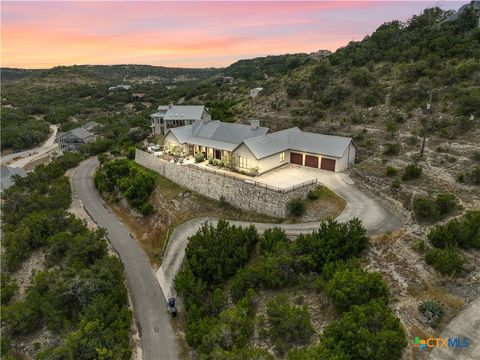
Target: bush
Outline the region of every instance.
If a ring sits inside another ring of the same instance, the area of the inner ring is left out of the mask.
[[[196,154],[195,154],[194,158],[196,163],[199,163],[204,161],[205,159],[205,157],[203,153],[198,153]]]
[[[280,228],[276,227],[274,228],[270,228],[264,231],[263,235],[260,237],[259,244],[260,253],[263,254],[274,252],[278,245],[283,245],[288,243],[288,239],[285,233],[285,231]]]
[[[268,333],[275,345],[278,352],[283,353],[293,346],[298,345],[307,344],[314,332],[309,313],[306,306],[299,307],[290,305],[286,295],[280,295],[268,302],[266,311],[269,325]]]
[[[132,160],[135,159],[135,155],[136,149],[135,147],[128,147],[126,157],[127,155],[127,158]]]
[[[434,227],[428,234],[428,238],[434,247],[443,248],[453,246],[458,246],[465,249],[473,248],[480,249],[480,211],[469,211],[460,219],[453,219],[445,224]]]
[[[416,218],[420,220],[424,220],[433,221],[437,220],[439,215],[437,207],[435,200],[428,197],[422,197],[414,200],[413,207]]]
[[[419,307],[419,311],[427,318],[428,324],[436,329],[442,320],[444,315],[444,311],[442,307],[437,301],[427,300],[420,303]]]
[[[437,195],[436,200],[436,204],[438,211],[441,216],[448,214],[452,211],[457,207],[457,202],[455,196],[452,194],[444,193],[442,193]]]
[[[290,201],[287,205],[287,209],[288,209],[290,215],[294,217],[298,217],[302,216],[305,212],[306,210],[306,206],[305,201],[300,198],[295,198]]]
[[[406,181],[418,178],[421,176],[422,172],[422,168],[415,164],[410,164],[406,166],[403,173],[402,178],[403,181]]]
[[[308,199],[312,200],[316,200],[317,199],[321,196],[320,195],[317,191],[313,190],[312,190],[310,191],[309,191],[307,195]]]
[[[398,143],[386,143],[385,145],[385,149],[383,153],[386,155],[398,155],[400,152],[400,144]]]
[[[140,209],[140,213],[144,216],[148,216],[154,213],[155,212],[155,208],[154,207],[151,203],[147,202],[149,203],[145,203]]]
[[[464,263],[464,259],[463,258],[456,247],[445,247],[447,248],[439,249],[436,248],[428,250],[425,256],[425,259],[428,264],[434,267],[434,269],[438,271],[443,274],[455,275],[461,271]]]
[[[392,177],[397,175],[398,174],[398,170],[396,168],[388,166],[386,169],[386,176]]]
[[[388,288],[379,273],[370,273],[358,268],[351,269],[345,268],[335,272],[332,278],[328,283],[326,289],[326,294],[331,300],[337,311],[342,312],[348,311],[354,305],[361,305],[369,302],[375,299],[387,303],[388,301]]]

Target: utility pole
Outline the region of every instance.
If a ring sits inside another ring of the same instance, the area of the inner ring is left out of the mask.
[[[430,117],[432,112],[431,109],[432,96],[432,92],[433,91],[429,90],[429,99],[426,107],[427,113],[427,117],[424,121],[424,131],[422,144],[421,148],[420,157],[423,157],[426,141],[428,125],[428,118]]]

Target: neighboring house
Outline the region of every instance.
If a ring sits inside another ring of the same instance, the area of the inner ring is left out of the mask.
[[[96,135],[82,128],[76,128],[66,132],[59,133],[57,136],[57,140],[59,147],[59,151],[78,151],[81,145],[92,142],[96,140]]]
[[[164,139],[165,148],[170,149],[180,146],[184,153],[192,155],[203,153],[207,159],[227,160],[233,158],[234,166],[240,170],[248,171],[261,174],[288,163],[338,172],[347,168],[354,163],[356,154],[356,147],[351,138],[304,132],[296,127],[273,133],[268,128],[260,127],[258,120],[252,120],[250,125],[244,125],[205,120],[197,120],[191,125],[170,129]]]
[[[109,87],[109,91],[122,90],[129,90],[131,89],[131,85],[119,84],[121,85],[113,86]]]
[[[157,112],[151,115],[151,126],[153,135],[164,135],[167,133],[168,129],[181,126],[190,125],[197,120],[211,120],[211,116],[208,110],[205,106],[177,105],[170,104],[168,105],[162,105],[157,108]]]
[[[102,125],[98,123],[93,121],[90,121],[80,127],[90,132],[93,132],[101,127]]]
[[[2,192],[10,187],[14,184],[13,176],[15,175],[19,175],[20,177],[24,177],[27,175],[26,173],[22,168],[16,167],[1,166],[1,171],[0,169],[1,177],[0,188],[0,192]]]

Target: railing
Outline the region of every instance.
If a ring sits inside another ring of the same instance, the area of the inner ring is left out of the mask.
[[[256,181],[252,179],[237,176],[227,172],[208,168],[199,166],[192,164],[184,164],[183,167],[187,167],[191,169],[202,171],[214,174],[217,176],[219,176],[227,178],[247,184],[262,188],[267,190],[274,191],[280,193],[288,193],[292,191],[307,187],[318,183],[317,179],[310,180],[297,185],[292,186],[287,188],[280,188]]]

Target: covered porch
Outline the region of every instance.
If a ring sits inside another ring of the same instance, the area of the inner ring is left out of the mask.
[[[188,151],[189,155],[193,155],[202,154],[204,155],[205,159],[209,160],[212,159],[220,161],[228,161],[232,155],[232,152],[227,150],[211,147],[190,144]]]

